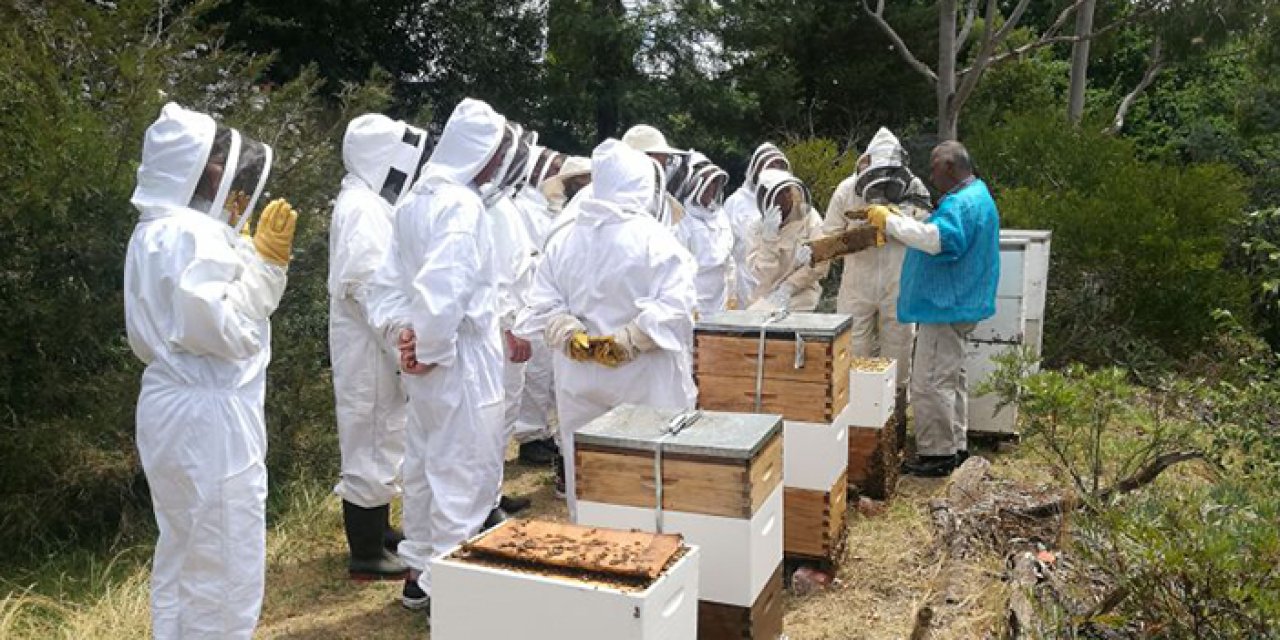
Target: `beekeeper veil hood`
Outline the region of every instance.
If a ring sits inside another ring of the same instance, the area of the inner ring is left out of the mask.
[[[397,205],[417,179],[430,153],[429,136],[425,131],[401,121],[393,120],[381,114],[365,114],[352,120],[346,130],[343,142],[343,162],[347,171],[358,178],[392,205]]]
[[[243,226],[265,186],[272,162],[272,150],[269,146],[251,139],[234,129],[217,124],[209,115],[186,109],[175,103],[169,103],[163,108],[159,117],[147,130],[140,167],[137,173],[137,186],[130,201],[143,212],[166,207],[185,207],[196,210],[239,229]]]
[[[487,207],[491,206],[503,197],[513,195],[523,186],[528,175],[532,149],[537,141],[537,134],[533,132],[526,132],[519,123],[507,122],[502,148],[503,156],[501,164],[488,184],[481,187],[481,195]]]
[[[658,217],[658,205],[662,200],[662,173],[658,164],[646,155],[615,139],[607,139],[595,148],[592,155],[592,179],[593,199],[604,201],[625,211]]]
[[[887,128],[880,128],[869,143],[864,155],[868,163],[867,167],[858,173],[855,183],[855,193],[867,203],[878,204],[896,204],[903,200],[914,177],[907,167],[908,155],[896,137]]]
[[[688,207],[705,209],[713,212],[721,208],[724,198],[724,187],[728,180],[728,174],[714,164],[704,155],[695,152],[691,159],[691,177],[689,181],[682,200]]]
[[[506,137],[506,120],[486,103],[477,99],[466,98],[457,105],[450,116],[423,172],[423,181],[439,180],[469,186],[499,151]]]
[[[766,142],[757,147],[749,163],[744,183],[749,189],[753,189],[757,186],[761,174],[766,168],[790,171],[791,167],[790,162],[779,148],[773,144]]]
[[[808,189],[801,181],[789,172],[775,169],[765,169],[760,175],[756,189],[757,207],[762,214],[775,206],[781,210],[783,223],[801,218],[810,207],[811,199]]]

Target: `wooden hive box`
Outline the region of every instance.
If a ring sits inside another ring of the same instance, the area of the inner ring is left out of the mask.
[[[788,558],[812,559],[835,565],[838,558],[839,541],[843,538],[846,511],[848,448],[846,442],[849,429],[838,422],[824,424],[789,421],[784,421],[785,450],[784,455],[784,553]]]
[[[740,607],[703,601],[699,604],[697,637],[701,640],[775,640],[782,638],[784,606],[783,581],[783,568],[780,564],[751,607]]]
[[[579,524],[655,532],[658,519],[655,461],[661,440],[662,462],[661,484],[663,533],[676,533],[703,549],[700,594],[701,599],[746,608],[754,603],[783,559],[783,449],[781,417],[774,415],[707,412],[674,437],[664,430],[679,413],[624,404],[586,425],[575,434],[576,482]]]
[[[432,562],[432,605],[431,637],[440,640],[475,640],[481,638],[526,638],[532,640],[660,640],[695,637],[699,613],[697,597],[700,551],[683,543],[678,537],[580,527],[561,523],[512,521],[482,534]],[[589,559],[588,553],[556,554],[556,546],[574,547],[573,540],[580,540],[593,551],[612,548],[617,550],[604,565],[627,559],[637,560],[628,576],[616,576],[603,567],[585,569],[548,561],[556,556]],[[552,547],[547,554],[504,554],[501,548],[512,543],[541,539],[540,547]],[[505,536],[515,529],[528,526],[534,536]],[[494,602],[502,602],[503,615],[494,615]],[[630,558],[630,549],[640,549],[642,558]]]
[[[839,314],[792,313],[766,325],[771,313],[755,311],[726,311],[700,317],[696,327],[694,370],[701,408],[726,411],[776,413],[790,420],[828,424],[842,412],[848,402],[851,316]],[[759,409],[756,405],[756,378],[758,365],[763,377]],[[765,334],[765,347],[760,358],[760,334],[763,327]]]

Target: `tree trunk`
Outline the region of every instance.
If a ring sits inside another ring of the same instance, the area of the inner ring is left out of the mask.
[[[1068,120],[1072,125],[1079,125],[1084,113],[1091,38],[1085,37],[1092,33],[1096,0],[1085,0],[1078,10],[1076,18],[1075,35],[1079,39],[1073,43],[1069,93]]]
[[[939,0],[939,57],[936,88],[938,123],[938,135],[941,141],[957,139],[957,114],[953,110],[956,81],[957,21],[956,0]]]

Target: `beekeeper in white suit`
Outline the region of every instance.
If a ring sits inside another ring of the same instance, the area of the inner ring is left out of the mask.
[[[762,213],[757,205],[757,188],[760,175],[766,169],[790,171],[790,163],[780,149],[771,143],[761,143],[754,152],[749,163],[743,184],[724,202],[723,209],[732,226],[734,237],[733,258],[735,266],[730,294],[736,309],[746,309],[758,285],[748,267],[748,257],[754,247],[753,243],[758,234],[758,227]]]
[[[407,608],[429,611],[431,586],[430,560],[480,531],[494,509],[502,471],[505,437],[503,426],[502,347],[498,324],[492,234],[480,191],[494,176],[512,139],[506,135],[505,119],[482,101],[465,99],[455,107],[418,182],[396,211],[391,250],[375,277],[374,321],[401,350],[401,366],[410,401],[405,462],[402,467],[404,540],[398,546],[399,557],[411,568],[401,599]]]
[[[763,214],[755,227],[747,264],[756,285],[748,306],[751,310],[783,310],[809,312],[817,308],[821,295],[821,280],[826,275],[828,264],[809,265],[811,250],[805,243],[820,236],[822,219],[812,206],[808,190],[800,180],[786,171],[768,169],[760,173],[757,185],[757,207]]]
[[[572,225],[550,239],[526,306],[517,317],[515,333],[528,339],[541,334],[554,353],[556,395],[564,457],[573,460],[573,432],[617,405],[632,403],[679,410],[692,408],[697,400],[691,367],[695,267],[687,252],[655,218],[663,190],[661,169],[652,159],[612,138],[593,151],[593,197],[583,202]],[[566,491],[572,517],[577,517],[573,465],[567,465]],[[607,359],[601,350],[580,348],[585,343],[610,345],[612,357]]]
[[[906,398],[914,337],[914,325],[898,322],[897,314],[899,283],[906,246],[893,236],[887,236],[885,245],[845,256],[836,310],[852,316],[852,354],[857,357],[881,356],[897,360],[897,390],[896,412],[900,429],[905,426]],[[926,186],[907,169],[907,154],[897,138],[887,128],[880,128],[859,160],[858,172],[838,185],[829,203],[823,227],[824,234],[837,234],[867,222],[847,217],[846,213],[859,211],[872,204],[895,205],[901,214],[923,222],[931,213],[930,197]]]
[[[136,412],[139,455],[150,487],[159,533],[152,566],[151,603],[153,634],[156,638],[251,638],[263,598],[265,560],[266,438],[264,418],[265,371],[270,359],[270,317],[283,294],[297,215],[283,199],[270,203],[261,215],[252,238],[241,234],[265,185],[272,158],[270,148],[217,123],[210,116],[169,103],[147,131],[132,202],[141,214],[128,246],[124,276],[125,318],[129,342],[134,353],[145,365]]]
[[[728,179],[728,174],[710,162],[704,155],[694,153],[689,179],[681,194],[682,203],[686,213],[676,229],[676,237],[692,256],[697,266],[696,284],[698,297],[697,308],[701,314],[715,313],[727,308],[733,265],[732,255],[734,243],[733,229],[722,208],[724,192]]]
[[[403,579],[406,568],[391,552],[402,537],[390,527],[390,502],[400,494],[400,467],[404,454],[406,399],[398,374],[398,356],[371,321],[369,283],[391,245],[394,206],[407,194],[427,157],[427,132],[379,114],[365,114],[350,121],[343,140],[343,161],[347,172],[335,203],[330,228],[328,289],[330,296],[329,339],[341,462],[340,477],[333,491],[343,500],[343,522],[349,548],[349,574],[355,579]]]

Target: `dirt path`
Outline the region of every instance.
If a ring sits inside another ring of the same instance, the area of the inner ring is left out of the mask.
[[[927,516],[927,501],[943,488],[942,480],[902,479],[898,495],[882,515],[870,518],[855,514],[851,518],[849,543],[836,586],[823,593],[801,597],[788,596],[785,632],[791,640],[901,639],[909,636],[919,604],[929,597],[938,578],[936,560],[929,551],[932,537]],[[257,637],[279,639],[366,639],[422,637],[429,632],[423,618],[399,607],[400,583],[354,584],[345,578],[345,548],[337,502],[328,500],[309,526],[276,528],[268,560],[267,595]],[[950,606],[938,613],[933,638],[986,638],[998,624],[1006,593],[1000,580],[1000,559],[991,557],[964,566],[947,599]],[[532,517],[565,519],[563,503],[554,497],[550,470],[508,463],[507,492],[533,497]]]

